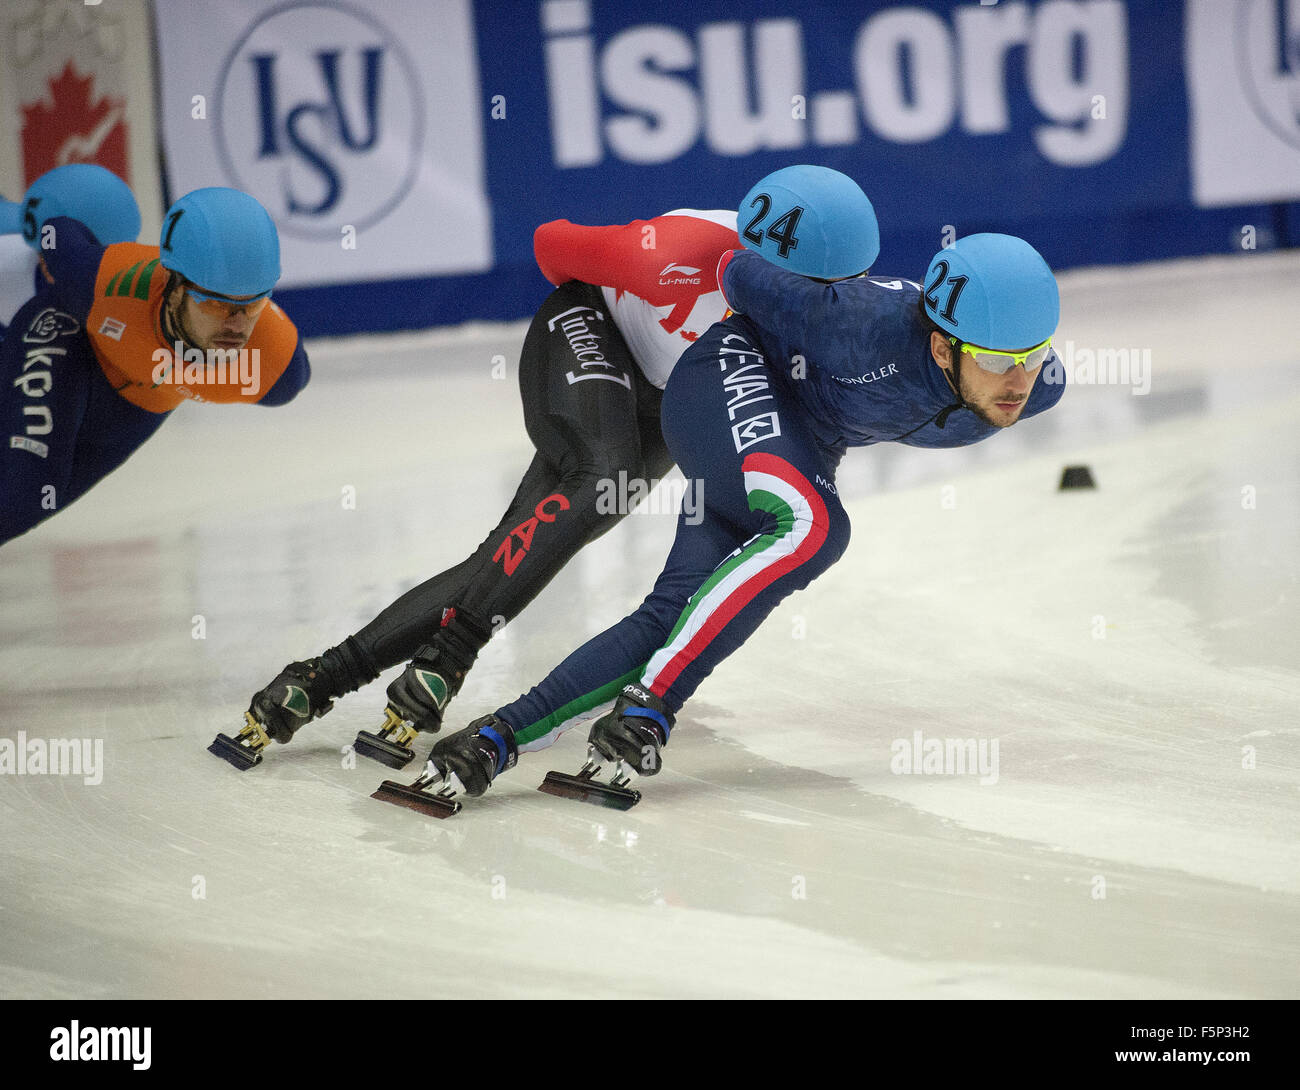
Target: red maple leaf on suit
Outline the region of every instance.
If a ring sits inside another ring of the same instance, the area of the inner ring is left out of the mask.
[[[129,183],[130,179],[127,170],[125,100],[106,96],[92,102],[93,75],[80,77],[70,61],[59,76],[49,81],[49,95],[22,107],[23,120],[22,137],[25,186],[54,167],[70,163],[95,163],[112,171]]]

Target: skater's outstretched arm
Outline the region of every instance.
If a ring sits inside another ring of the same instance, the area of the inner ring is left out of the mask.
[[[53,244],[41,253],[50,277],[47,290],[50,299],[63,309],[83,320],[90,312],[94,299],[94,291],[101,261],[107,248],[99,243],[91,231],[78,220],[63,216],[56,216],[45,222],[44,227]]]
[[[311,378],[310,364],[300,334],[292,355],[284,370],[257,403],[264,406],[274,407],[286,404],[295,398]]]
[[[624,225],[584,226],[563,219],[541,224],[534,233],[534,252],[540,271],[556,286],[570,280],[611,287],[618,291],[628,291],[652,302],[670,276],[697,278],[701,295],[716,289],[715,273],[718,255],[738,244],[734,212],[684,210],[645,220],[637,220]],[[665,272],[665,264],[679,268],[673,273]],[[691,271],[679,271],[683,265]]]
[[[659,322],[667,333],[677,333],[687,323],[700,300],[717,292],[716,270],[719,254],[738,244],[734,212],[682,210],[617,226],[581,226],[562,219],[541,225],[534,234],[534,251],[540,270],[555,285],[572,280],[613,289],[618,296],[628,293],[658,308],[672,308]]]

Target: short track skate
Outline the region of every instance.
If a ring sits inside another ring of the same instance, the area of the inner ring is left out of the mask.
[[[400,770],[412,761],[415,755],[410,743],[418,736],[418,730],[395,709],[390,703],[385,710],[385,721],[377,732],[359,731],[353,743],[353,750],[360,755],[374,760],[394,770]]]
[[[559,797],[573,799],[608,808],[626,811],[638,803],[642,797],[639,791],[629,787],[632,776],[623,760],[614,760],[611,778],[606,783],[596,779],[610,761],[589,744],[586,762],[576,775],[550,771],[537,790]]]
[[[256,766],[262,761],[262,752],[272,740],[266,730],[253,716],[250,712],[245,712],[246,725],[233,738],[224,734],[218,734],[212,743],[207,747],[209,752],[225,760],[239,770],[244,771]]]
[[[410,809],[437,818],[448,818],[462,810],[462,804],[455,800],[460,784],[456,781],[448,781],[431,761],[420,776],[411,785],[403,785],[393,781],[384,781],[370,797]]]

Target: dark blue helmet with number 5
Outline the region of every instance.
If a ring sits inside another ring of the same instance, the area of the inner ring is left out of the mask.
[[[961,238],[935,255],[926,273],[924,291],[926,314],[941,328],[960,342],[1000,351],[1016,351],[1040,345],[1054,334],[1059,320],[1059,291],[1054,277],[1044,258],[1026,240],[1006,234],[980,233]]]
[[[838,280],[866,273],[879,254],[879,227],[871,202],[856,182],[843,173],[822,166],[798,165],[781,169],[760,180],[744,198],[737,217],[741,244],[777,265],[804,276],[825,280]]]

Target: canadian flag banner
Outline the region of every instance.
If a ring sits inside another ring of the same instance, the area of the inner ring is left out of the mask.
[[[105,167],[130,183],[126,140],[127,128],[125,98],[117,96],[96,95],[94,75],[79,76],[74,61],[69,61],[58,76],[46,82],[47,94],[21,105],[22,119],[21,135],[24,184],[28,184],[49,170],[68,163],[92,163]]]
[[[81,0],[9,0],[0,11],[0,40],[4,63],[0,63],[0,105],[6,168],[0,180],[5,195],[15,199],[32,181],[52,168],[70,163],[94,163],[114,172],[133,187],[144,219],[143,239],[155,233],[161,220],[161,197],[154,132],[150,28],[146,0],[116,0],[112,5]]]

